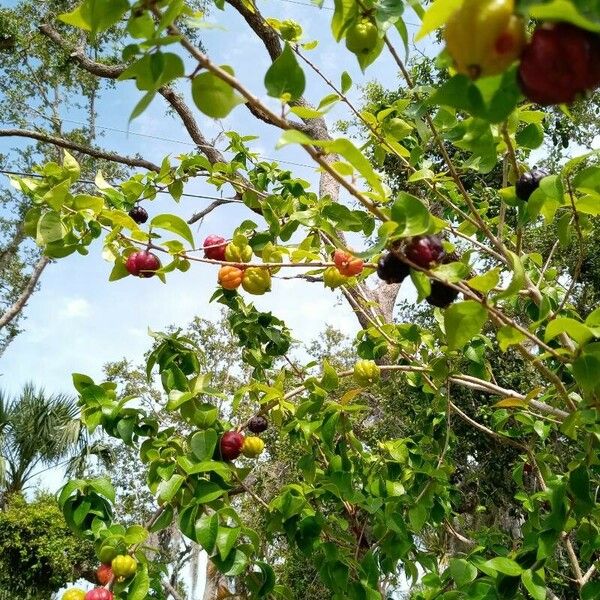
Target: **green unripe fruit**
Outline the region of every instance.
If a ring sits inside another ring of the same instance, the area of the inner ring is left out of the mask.
[[[380,368],[374,361],[368,360],[360,360],[355,364],[353,376],[356,383],[362,387],[366,387],[376,384],[380,379]]]
[[[243,275],[242,286],[247,292],[256,295],[262,295],[271,289],[271,276],[268,269],[252,267],[245,270]]]
[[[324,271],[323,276],[324,285],[329,288],[334,289],[346,284],[350,281],[351,278],[346,276],[342,275],[336,267],[329,267]]]
[[[379,38],[377,25],[371,19],[364,19],[347,29],[346,38],[346,47],[355,54],[368,54],[376,47]]]
[[[251,246],[247,244],[245,245],[238,245],[231,243],[229,243],[226,248],[225,253],[225,257],[228,262],[245,263],[249,262],[252,258],[253,252]]]

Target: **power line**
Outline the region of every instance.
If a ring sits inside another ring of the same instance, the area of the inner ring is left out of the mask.
[[[170,143],[175,143],[197,148],[201,148],[214,149],[214,146],[205,144],[198,144],[188,141],[166,138],[154,135],[138,132],[128,131],[112,127],[95,125],[95,128],[98,129],[126,134],[141,137],[147,138]],[[295,166],[313,169],[316,167],[310,165],[286,160],[269,157],[262,155],[257,155],[262,159],[288,164]],[[83,122],[70,119],[62,119],[62,121],[83,126],[88,126],[88,124]]]

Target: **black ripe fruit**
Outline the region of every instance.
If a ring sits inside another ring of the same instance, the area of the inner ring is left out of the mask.
[[[444,256],[444,250],[440,238],[432,235],[422,236],[414,237],[406,247],[405,252],[407,258],[418,266],[424,269],[428,269],[434,266],[442,260]]]
[[[459,292],[446,284],[436,280],[431,280],[431,293],[425,300],[431,305],[440,308],[446,308],[452,304],[457,299]]]
[[[381,257],[378,262],[377,273],[379,278],[389,284],[397,284],[402,282],[410,273],[410,267],[393,253],[389,252]]]
[[[141,224],[145,223],[148,219],[148,214],[146,210],[142,207],[138,205],[136,205],[129,211],[129,215],[137,224]]]
[[[549,174],[545,171],[534,167],[534,169],[523,174],[518,180],[515,186],[516,196],[523,201],[528,201],[531,196],[539,187],[541,180]]]
[[[249,431],[256,434],[264,432],[268,428],[269,424],[267,419],[261,415],[256,415],[249,420],[247,427]]]

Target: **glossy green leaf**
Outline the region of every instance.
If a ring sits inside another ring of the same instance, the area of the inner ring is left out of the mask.
[[[215,75],[209,72],[205,72],[196,76],[192,82],[192,97],[198,109],[208,116],[217,119],[225,118],[239,104],[245,103],[245,99],[236,93],[234,89],[227,83]],[[229,67],[225,66],[221,66],[222,69],[233,75],[233,70]]]
[[[472,300],[468,300],[451,305],[445,312],[444,317],[444,322],[448,346],[449,350],[457,350],[463,347],[467,343],[476,335],[480,333],[487,319],[487,310],[478,302]]]
[[[163,229],[179,235],[187,241],[193,247],[194,245],[194,241],[192,232],[189,226],[182,218],[172,214],[162,214],[154,217],[150,223],[153,228]]]
[[[217,433],[214,429],[204,429],[206,430],[197,431],[192,437],[190,441],[190,446],[195,457],[201,461],[211,459],[216,447],[218,438]]]
[[[306,85],[306,79],[303,70],[299,65],[295,55],[290,45],[286,41],[282,53],[273,62],[267,71],[265,75],[264,83],[269,95],[276,98],[281,98],[285,96],[291,100],[295,100],[302,96]]]

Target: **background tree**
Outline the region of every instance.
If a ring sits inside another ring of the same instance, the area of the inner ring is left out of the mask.
[[[79,540],[68,527],[54,497],[44,493],[37,493],[31,502],[27,502],[20,493],[9,496],[7,505],[0,515],[0,594],[4,593],[11,598],[15,597],[46,600],[55,592],[69,582],[75,582],[81,578],[94,579],[95,565],[94,549],[92,542]]]

